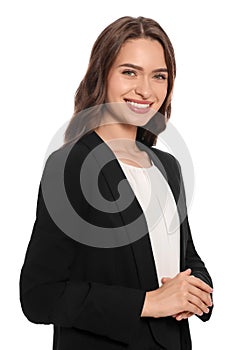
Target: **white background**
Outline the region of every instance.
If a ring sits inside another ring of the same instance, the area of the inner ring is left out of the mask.
[[[195,181],[194,194],[189,211],[190,222],[197,249],[212,275],[215,287],[214,295],[215,305],[212,319],[206,324],[195,318],[190,319],[194,350],[216,348],[235,349],[236,300],[235,256],[237,252],[234,239],[236,235],[236,157],[236,34],[237,30],[234,1],[197,1],[183,0],[175,1],[153,0],[142,2],[130,0],[114,2],[105,0],[80,2],[68,0],[14,1],[1,1],[0,9],[1,61],[0,67],[1,99],[1,223],[1,303],[1,332],[0,345],[1,349],[52,350],[52,326],[31,324],[23,315],[19,301],[19,276],[35,217],[37,193],[47,147],[53,135],[72,115],[74,93],[85,72],[92,44],[103,28],[117,18],[126,15],[151,17],[158,21],[169,35],[176,53],[177,74],[171,122],[182,136],[190,152],[194,167]]]

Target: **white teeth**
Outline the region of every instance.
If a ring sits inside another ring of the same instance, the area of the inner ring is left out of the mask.
[[[149,107],[151,105],[147,104],[142,104],[136,103],[132,101],[125,101],[128,103],[137,108],[144,109]]]

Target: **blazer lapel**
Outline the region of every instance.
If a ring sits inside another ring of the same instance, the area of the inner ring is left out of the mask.
[[[89,148],[94,151],[97,147],[98,155],[95,151],[96,162],[97,161],[115,200],[117,201],[118,212],[120,213],[121,221],[121,226],[123,229],[127,238],[125,243],[128,244],[134,257],[136,265],[138,278],[142,290],[151,290],[158,287],[158,281],[156,273],[154,258],[153,257],[147,222],[142,209],[128,181],[123,181],[127,179],[115,155],[109,146],[101,139],[97,133],[93,131],[89,134],[85,135],[81,140]],[[125,201],[119,199],[118,184],[120,184],[123,183],[121,198],[125,193],[126,197]],[[126,206],[126,200],[130,201],[130,205]],[[150,251],[150,255],[146,253]]]

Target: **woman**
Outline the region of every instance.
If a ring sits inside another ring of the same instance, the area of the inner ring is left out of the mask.
[[[54,324],[54,350],[98,349],[168,349],[191,349],[191,343],[188,318],[195,314],[204,321],[209,320],[212,309],[212,282],[206,267],[195,250],[188,221],[183,182],[179,163],[173,156],[154,147],[159,133],[164,130],[171,113],[171,99],[175,76],[175,60],[172,44],[163,29],[153,19],[124,17],[110,24],[98,37],[93,47],[87,72],[78,89],[75,98],[75,111],[65,133],[65,145],[48,157],[40,185],[36,218],[20,279],[20,296],[23,312],[32,323]]]

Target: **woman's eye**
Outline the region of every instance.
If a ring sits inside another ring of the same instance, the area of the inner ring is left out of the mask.
[[[160,80],[166,80],[167,79],[167,75],[159,73],[160,74],[156,74],[155,77],[154,75],[155,79]]]
[[[127,75],[132,77],[136,76],[136,72],[132,70],[124,70],[122,73],[122,74]]]

